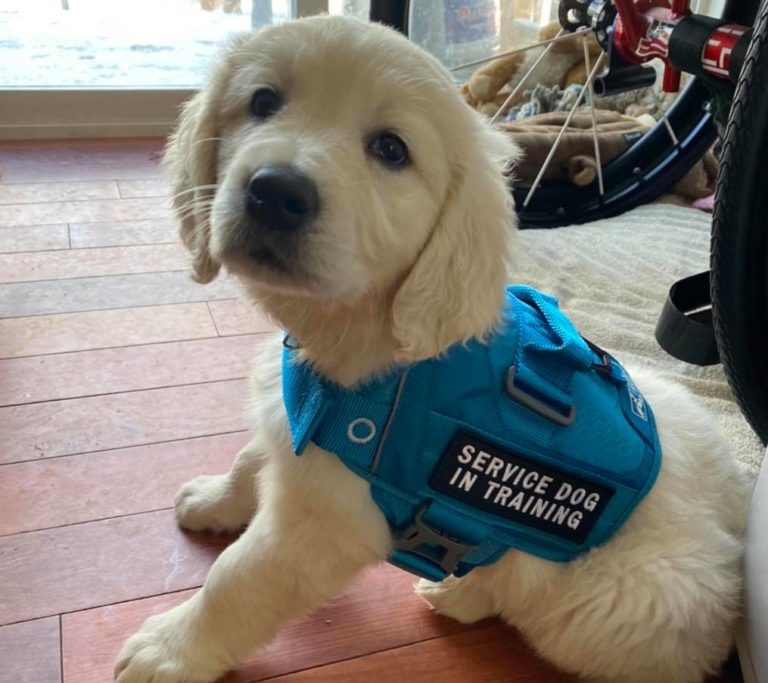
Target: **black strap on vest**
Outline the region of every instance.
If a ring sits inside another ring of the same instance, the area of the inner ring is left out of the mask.
[[[701,366],[714,365],[720,362],[714,333],[710,292],[710,272],[706,271],[680,280],[672,286],[656,327],[655,336],[658,343],[667,353],[680,360]]]

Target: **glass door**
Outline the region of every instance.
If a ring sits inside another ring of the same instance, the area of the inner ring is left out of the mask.
[[[328,12],[368,17],[368,0],[159,0],[0,0],[0,139],[56,137],[150,136],[164,134],[176,115],[178,105],[200,86],[207,73],[209,62],[230,34],[309,14]]]

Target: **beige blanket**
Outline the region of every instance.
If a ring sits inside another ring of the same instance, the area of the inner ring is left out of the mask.
[[[665,354],[654,341],[654,329],[670,285],[677,279],[706,269],[708,265],[710,216],[695,210],[668,205],[655,204],[642,207],[619,217],[584,225],[551,230],[526,230],[519,234],[516,247],[518,259],[510,281],[528,283],[557,295],[564,310],[587,337],[616,355],[622,362],[653,367],[692,390],[710,410],[750,475],[755,475],[765,452],[742,416],[729,389],[720,366],[702,368],[685,364]]]

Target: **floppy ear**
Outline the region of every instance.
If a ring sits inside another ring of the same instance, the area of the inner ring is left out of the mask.
[[[507,265],[511,239],[517,224],[510,191],[503,173],[510,162],[519,156],[518,149],[508,136],[493,130],[483,122],[477,121],[474,132],[468,131],[467,150],[453,170],[450,186],[436,225],[420,255],[395,296],[393,304],[393,332],[398,344],[397,361],[408,362],[435,356],[454,343],[484,337],[498,322],[507,276]]]
[[[173,195],[172,203],[180,223],[180,232],[183,242],[192,254],[193,277],[197,282],[206,283],[214,279],[220,270],[220,265],[211,255],[209,249],[210,225],[210,208],[215,192],[213,186],[217,180],[217,116],[207,89],[203,89],[184,105],[178,126],[170,138],[165,151],[164,166],[171,183]]]

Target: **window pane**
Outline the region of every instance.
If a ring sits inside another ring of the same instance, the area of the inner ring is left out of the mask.
[[[292,18],[301,8],[302,0],[0,0],[0,88],[128,88],[137,87],[186,88],[199,86],[203,81],[212,56],[231,33]],[[336,12],[367,17],[368,0],[339,0]]]

